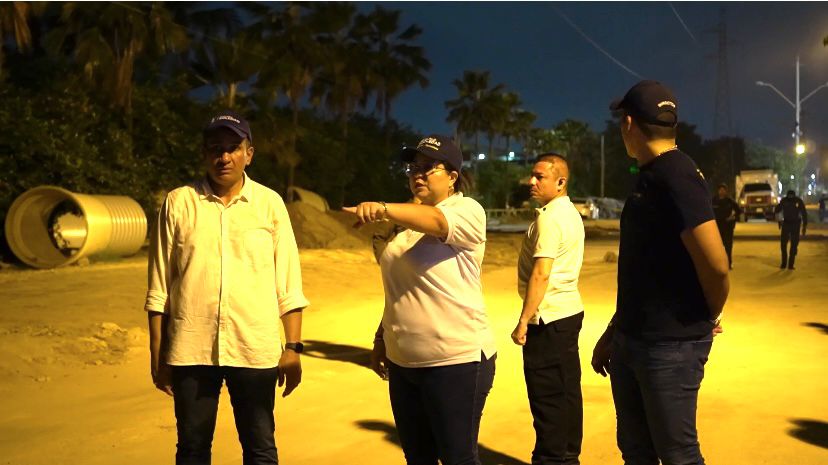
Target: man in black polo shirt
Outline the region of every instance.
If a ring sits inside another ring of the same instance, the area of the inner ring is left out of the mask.
[[[622,212],[616,313],[594,349],[592,363],[594,370],[604,376],[609,372],[617,417],[618,445],[626,464],[703,465],[695,423],[698,392],[714,334],[721,331],[718,321],[729,291],[728,260],[717,227],[705,180],[693,161],[676,147],[677,103],[670,90],[656,81],[642,81],[631,88],[622,99],[613,103],[611,109],[619,115],[623,141],[630,156],[636,159],[640,169],[636,185]]]
[[[789,190],[786,195],[775,208],[775,214],[779,216],[780,212],[782,216],[779,222],[779,228],[781,231],[780,242],[782,257],[780,269],[784,269],[795,270],[794,266],[800,238],[800,226],[803,237],[806,233],[807,225],[807,212],[803,201],[797,197],[795,191]],[[788,243],[790,240],[790,254],[788,254]]]
[[[734,232],[737,219],[742,213],[741,209],[736,201],[728,195],[727,185],[723,183],[718,186],[717,194],[712,198],[712,204],[717,225],[720,234],[727,254],[731,270],[732,268],[732,252]]]

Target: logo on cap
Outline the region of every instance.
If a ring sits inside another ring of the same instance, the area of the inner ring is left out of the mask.
[[[658,109],[659,108],[666,106],[669,106],[675,109],[676,108],[676,104],[674,102],[667,100],[660,102],[657,105]]]
[[[441,142],[435,138],[429,137],[421,140],[418,144],[417,148],[427,147],[428,148],[437,151],[441,147]]]
[[[233,122],[237,124],[241,124],[241,121],[231,116],[227,115],[222,115],[215,117],[211,120],[211,124],[217,122],[215,121],[223,120],[227,120]]]

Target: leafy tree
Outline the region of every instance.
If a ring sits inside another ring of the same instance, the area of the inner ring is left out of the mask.
[[[807,158],[802,156],[797,156],[791,153],[769,146],[756,142],[749,142],[746,148],[746,161],[748,168],[755,169],[773,169],[778,176],[783,185],[783,190],[792,189],[798,192],[801,192],[800,186],[807,163]],[[794,176],[794,180],[791,180],[791,176]]]
[[[161,3],[141,4],[107,3],[89,3],[67,2],[61,6],[61,24],[46,35],[47,48],[56,53],[61,53],[67,48],[71,50],[76,62],[83,70],[84,76],[95,85],[105,90],[114,106],[123,110],[128,117],[132,115],[133,79],[136,60],[143,57],[156,58],[170,52],[175,52],[187,47],[189,40],[185,28],[174,22],[170,13]]]
[[[31,52],[33,45],[33,39],[29,24],[30,19],[33,14],[38,14],[42,12],[44,5],[39,3],[23,2],[13,1],[15,2],[4,2],[0,3],[0,80],[4,77],[2,68],[5,60],[5,46],[7,37],[11,37],[18,51],[23,52]]]
[[[519,165],[498,160],[486,160],[477,164],[477,185],[481,204],[487,208],[507,208],[510,204],[511,196],[522,179],[527,177],[531,171],[531,167]]]

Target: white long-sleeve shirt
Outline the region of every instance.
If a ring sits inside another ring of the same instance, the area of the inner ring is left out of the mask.
[[[148,267],[148,289],[144,310],[168,314],[167,334],[168,338],[167,364],[175,365],[215,365],[260,368],[276,367],[281,354],[280,317],[288,311],[305,307],[309,304],[303,293],[298,251],[285,204],[277,193],[250,179],[245,175],[243,189],[226,206],[213,192],[206,180],[175,189],[168,194],[160,212],[151,242]]]

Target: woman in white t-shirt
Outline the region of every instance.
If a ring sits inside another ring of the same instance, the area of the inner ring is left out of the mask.
[[[485,246],[485,212],[479,203],[458,191],[462,154],[449,137],[433,135],[420,141],[416,148],[405,148],[402,154],[412,194],[422,203],[388,204],[381,202],[365,202],[345,210],[356,214],[362,222],[391,221],[405,227],[387,246],[380,259],[385,296],[383,319],[375,337],[371,367],[384,379],[388,379],[392,410],[408,465],[436,465],[438,459],[445,465],[480,464],[477,449],[477,439],[482,411],[494,377],[496,352],[493,335],[489,326],[482,295],[481,270]]]

